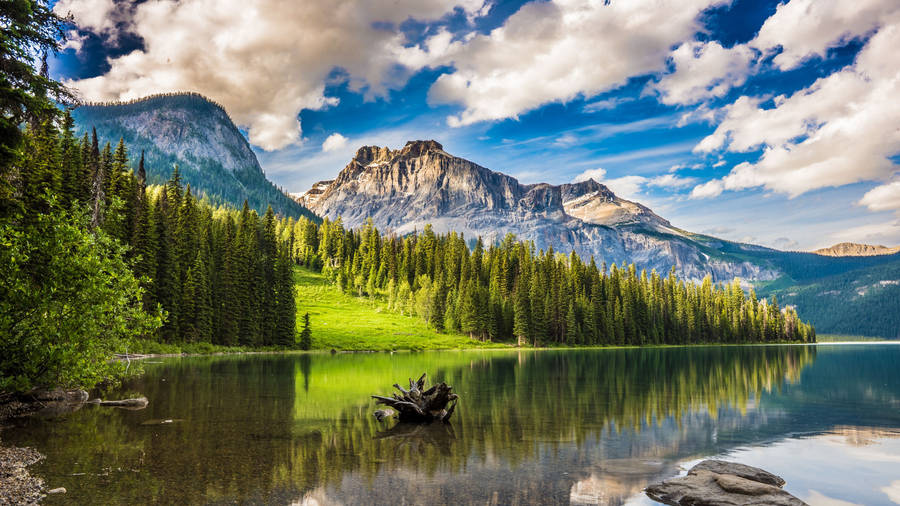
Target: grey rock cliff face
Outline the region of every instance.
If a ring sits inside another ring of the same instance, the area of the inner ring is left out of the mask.
[[[297,199],[321,216],[335,219],[340,216],[347,227],[361,226],[369,216],[380,230],[406,234],[431,224],[436,232],[458,231],[470,239],[480,236],[486,241],[500,241],[508,232],[535,243],[536,247],[566,253],[573,251],[585,258],[593,256],[598,263],[635,263],[639,268],[654,269],[665,275],[674,266],[681,275],[698,280],[710,272],[716,281],[741,277],[755,279],[773,279],[777,273],[748,262],[712,259],[690,235],[676,228],[645,206],[618,197],[604,185],[592,180],[573,184],[551,185],[546,183],[523,185],[514,178],[451,155],[435,140],[409,142],[400,150],[371,146],[362,147],[333,181],[319,183]]]

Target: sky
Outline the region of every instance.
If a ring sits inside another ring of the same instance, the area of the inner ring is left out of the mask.
[[[641,202],[682,229],[789,250],[807,250],[847,241],[889,245],[900,244],[900,14],[897,0],[725,0],[302,0],[153,0],[134,2],[107,0],[57,0],[54,10],[73,19],[63,51],[52,60],[50,70],[87,100],[130,99],[165,91],[197,91],[223,105],[250,141],[268,178],[290,192],[302,192],[319,180],[332,179],[364,144],[400,148],[410,139],[436,139],[449,152],[527,182],[563,183],[594,178],[625,198]]]

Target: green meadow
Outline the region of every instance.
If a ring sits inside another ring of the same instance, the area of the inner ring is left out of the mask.
[[[295,288],[297,292],[297,316],[298,334],[301,328],[304,313],[309,313],[312,332],[312,349],[361,351],[420,350],[496,347],[505,348],[509,345],[473,340],[464,335],[453,333],[438,333],[419,318],[399,314],[388,310],[385,301],[381,298],[358,297],[344,293],[320,273],[301,267],[295,267]]]

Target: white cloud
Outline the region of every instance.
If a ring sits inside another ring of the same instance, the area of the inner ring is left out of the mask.
[[[890,246],[900,244],[900,221],[894,220],[877,223],[869,223],[840,230],[831,234],[831,243],[850,242],[869,244],[886,245]]]
[[[775,13],[766,20],[754,40],[749,43],[752,47],[771,53],[780,47],[781,51],[772,62],[784,71],[797,67],[803,60],[813,56],[824,56],[829,48],[840,46],[885,24],[887,16],[895,14],[899,8],[895,0],[856,0],[852,2],[812,0],[792,0],[778,6]]]
[[[712,180],[694,187],[690,194],[691,199],[713,198],[719,195],[723,192],[724,186],[719,180]]]
[[[450,44],[433,55],[433,64],[451,63],[456,70],[440,77],[430,90],[429,99],[435,103],[458,103],[464,107],[463,113],[447,118],[450,126],[466,125],[481,121],[511,118],[550,102],[564,102],[580,96],[591,97],[625,84],[630,77],[663,69],[671,47],[693,36],[701,28],[697,17],[703,10],[725,0],[634,0],[605,3],[591,0],[557,0],[526,4],[500,27],[485,35],[477,35]]]
[[[77,53],[79,53],[83,47],[85,40],[89,37],[86,35],[80,35],[77,30],[69,30],[66,34],[64,42],[60,46],[61,50],[73,49]]]
[[[559,137],[554,141],[554,144],[561,147],[568,147],[573,145],[578,142],[578,138],[571,133],[566,133]]]
[[[688,187],[696,183],[697,179],[692,177],[681,177],[671,173],[657,176],[648,181],[648,185],[663,188],[678,189]]]
[[[884,18],[884,24],[868,41],[851,66],[820,79],[790,96],[775,96],[774,106],[766,107],[762,98],[742,97],[722,110],[724,117],[712,134],[702,140],[695,148],[698,153],[720,150],[747,152],[762,148],[763,152],[758,161],[740,163],[721,181],[708,183],[694,189],[693,197],[717,196],[723,189],[736,190],[761,186],[793,197],[814,189],[863,181],[889,179],[898,168],[889,158],[900,151],[900,100],[900,51],[900,3],[894,16]]]
[[[324,96],[325,82],[336,67],[348,72],[351,89],[361,89],[375,95],[402,84],[419,63],[400,32],[383,28],[385,23],[396,25],[408,19],[435,20],[459,7],[467,14],[483,12],[484,0],[308,0],[300,3],[275,0],[159,0],[120,8],[125,3],[108,0],[60,0],[54,9],[61,14],[72,13],[79,27],[114,38],[123,28],[137,35],[144,41],[144,48],[109,60],[110,70],[102,76],[67,83],[89,100],[132,99],[154,93],[176,91],[197,91],[222,104],[237,123],[247,128],[251,143],[269,151],[300,142],[301,132],[298,116],[303,109],[320,109],[337,102]],[[440,51],[439,42],[450,43],[446,38],[432,40],[428,50]],[[406,64],[406,71],[398,70],[398,64]]]
[[[895,480],[890,483],[890,485],[881,488],[880,490],[887,495],[892,502],[896,504],[900,504],[900,480]]]
[[[348,138],[347,138],[339,133],[330,134],[322,144],[322,151],[325,152],[335,151],[345,147],[348,143]]]
[[[575,176],[573,180],[574,183],[582,182],[587,181],[591,179],[598,182],[602,182],[605,178],[606,174],[606,170],[602,168],[596,168],[587,170]]]
[[[642,176],[631,175],[602,181],[602,183],[612,190],[619,197],[627,199],[633,199],[642,193],[643,187],[647,183],[648,179]]]
[[[118,28],[121,23],[127,23],[129,13],[127,5],[123,2],[117,3],[113,0],[59,0],[53,8],[56,13],[64,16],[70,13],[80,27],[98,34],[108,35],[115,39],[118,34]]]
[[[590,113],[614,109],[623,103],[630,101],[632,99],[621,97],[611,97],[606,99],[600,100],[586,104],[583,108],[582,111],[586,113]]]
[[[750,70],[750,65],[755,53],[745,46],[741,45],[726,49],[714,40],[709,42],[687,42],[682,44],[671,53],[671,58],[675,71],[664,76],[651,87],[660,93],[662,102],[669,105],[680,104],[693,104],[712,97],[723,97],[731,87],[743,85]]]
[[[859,202],[860,205],[864,205],[873,211],[882,211],[891,210],[900,211],[900,178],[890,183],[876,187],[866,193]]]
[[[785,237],[778,237],[770,244],[777,249],[789,251],[796,251],[800,249],[800,245],[799,242],[791,238]]]
[[[631,175],[608,179],[606,170],[601,167],[584,171],[573,178],[573,182],[583,182],[591,179],[608,187],[618,196],[627,199],[632,199],[638,196],[649,186],[668,189],[677,189],[689,186],[695,182],[694,178],[684,178],[671,174],[667,174],[651,178],[635,175]]]

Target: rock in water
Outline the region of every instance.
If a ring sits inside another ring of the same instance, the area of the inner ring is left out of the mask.
[[[47,494],[63,494],[67,492],[67,490],[63,487],[57,487],[59,488],[55,488],[48,491]]]
[[[692,471],[706,470],[714,473],[734,475],[743,478],[761,483],[782,487],[785,485],[785,480],[778,476],[758,468],[742,464],[710,459],[711,460],[705,460],[693,467]]]
[[[715,460],[706,460],[693,467],[686,476],[670,479],[647,487],[646,494],[653,500],[674,506],[738,506],[757,505],[786,506],[802,506],[807,504],[781,488],[786,483],[782,478],[761,469],[741,464]]]

